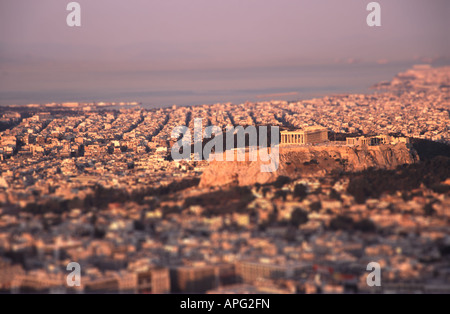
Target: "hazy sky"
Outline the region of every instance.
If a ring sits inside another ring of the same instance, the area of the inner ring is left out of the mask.
[[[381,27],[368,27],[366,23],[368,1],[358,0],[134,0],[121,1],[101,0],[80,0],[82,27],[69,28],[66,24],[66,5],[71,1],[55,0],[0,0],[0,99],[3,93],[55,92],[93,90],[96,83],[103,89],[115,89],[123,87],[124,91],[141,90],[145,87],[125,83],[140,80],[152,85],[151,90],[167,90],[172,81],[180,89],[189,89],[193,83],[181,75],[158,81],[156,77],[182,71],[219,71],[223,69],[258,69],[262,68],[365,63],[381,64],[413,61],[450,60],[450,0],[400,0],[378,1],[381,5]],[[204,75],[203,82],[214,88],[214,80]]]

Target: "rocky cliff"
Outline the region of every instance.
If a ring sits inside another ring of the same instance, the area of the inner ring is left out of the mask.
[[[200,187],[231,185],[251,185],[257,183],[263,184],[272,182],[276,180],[278,176],[287,176],[293,178],[304,176],[322,176],[334,170],[341,171],[360,171],[371,167],[387,169],[393,169],[402,164],[408,164],[417,162],[419,158],[415,150],[403,143],[393,145],[385,145],[365,147],[335,146],[320,146],[280,148],[280,164],[278,170],[272,173],[262,173],[260,166],[262,161],[212,161],[202,175],[200,182]]]

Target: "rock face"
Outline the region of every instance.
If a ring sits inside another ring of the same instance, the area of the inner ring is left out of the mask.
[[[363,147],[337,146],[320,146],[280,148],[280,164],[278,170],[272,173],[265,173],[261,172],[261,161],[211,161],[209,165],[202,175],[199,186],[201,187],[231,185],[241,185],[241,186],[274,182],[278,176],[285,176],[293,178],[304,176],[322,176],[334,170],[343,171],[360,171],[371,167],[383,169],[393,169],[402,164],[409,164],[417,162],[419,158],[415,150],[403,143],[393,145],[386,145]]]

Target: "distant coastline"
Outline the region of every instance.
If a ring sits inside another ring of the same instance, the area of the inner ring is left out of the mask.
[[[173,105],[186,106],[221,103],[239,103],[277,100],[288,101],[298,101],[327,96],[357,93],[369,94],[374,92],[373,86],[378,86],[381,82],[391,81],[397,74],[413,67],[415,62],[389,64],[354,64],[321,66],[286,67],[242,70],[192,71],[168,74],[157,74],[174,81],[170,89],[166,87],[158,90],[150,85],[146,91],[135,86],[142,86],[142,78],[137,79],[133,73],[123,77],[124,85],[123,89],[106,89],[62,91],[4,91],[0,90],[0,106],[38,104],[49,104],[47,108],[57,104],[71,103],[94,104],[101,106],[115,106],[119,107],[125,104],[139,105],[147,109],[169,107]],[[152,80],[155,73],[148,73],[144,79]],[[448,64],[432,64],[433,68]],[[201,82],[208,81],[208,86],[203,87]]]

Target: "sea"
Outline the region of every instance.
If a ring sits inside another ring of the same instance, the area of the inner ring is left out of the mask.
[[[239,103],[276,100],[303,100],[330,95],[353,93],[372,93],[370,87],[382,81],[390,81],[395,75],[412,67],[414,62],[390,64],[350,64],[287,66],[248,68],[242,67],[236,68],[201,70],[165,71],[152,72],[140,71],[118,73],[83,73],[84,81],[79,77],[73,77],[73,88],[61,87],[56,83],[37,89],[27,89],[11,91],[0,89],[0,105],[15,105],[69,102],[139,102],[144,108],[153,108],[177,105],[181,106],[222,103]],[[70,77],[70,73],[63,73],[65,80]],[[52,77],[52,82],[57,82],[58,78]]]

